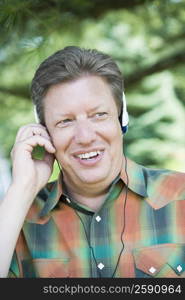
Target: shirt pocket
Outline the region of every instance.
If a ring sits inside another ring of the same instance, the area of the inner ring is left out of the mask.
[[[69,277],[69,263],[70,259],[66,258],[55,258],[51,259],[41,258],[37,258],[35,259],[27,259],[22,261],[23,277],[35,278],[64,278]]]
[[[173,278],[185,277],[185,244],[159,244],[161,245],[156,245],[148,247],[143,247],[134,249],[133,253],[134,257],[136,273],[136,277],[140,277]]]

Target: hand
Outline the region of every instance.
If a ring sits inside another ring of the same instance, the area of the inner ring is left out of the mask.
[[[35,194],[37,194],[40,190],[48,181],[53,169],[54,158],[55,149],[52,143],[49,135],[46,128],[40,124],[29,124],[20,128],[17,134],[16,138],[15,143],[11,152],[12,164],[13,164],[12,173],[12,183],[22,187],[27,188]],[[46,151],[43,160],[39,160],[33,159],[32,154],[33,149],[38,145],[44,147]]]

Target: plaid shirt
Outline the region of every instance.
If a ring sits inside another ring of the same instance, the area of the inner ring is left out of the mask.
[[[18,240],[9,273],[9,277],[106,277],[185,277],[185,174],[166,170],[160,170],[148,169],[127,159],[127,175],[124,166],[119,177],[111,185],[108,195],[101,208],[95,213],[86,207],[76,203],[67,198],[62,190],[61,177],[56,182],[48,184],[39,194],[35,200],[27,216]]]

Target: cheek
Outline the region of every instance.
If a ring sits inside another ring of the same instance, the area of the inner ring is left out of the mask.
[[[113,126],[109,131],[109,136],[108,134],[110,150],[110,154],[112,158],[112,160],[116,160],[120,158],[121,155],[122,157],[122,131],[120,127],[116,126]]]
[[[70,151],[73,139],[72,132],[69,130],[62,131],[62,133],[60,129],[53,135],[53,143],[56,149],[56,151],[55,155],[57,159],[58,160],[59,160],[62,165],[65,165],[69,163],[70,159]]]
[[[108,124],[103,128],[102,127],[102,132],[106,140],[110,143],[117,143],[121,142],[122,138],[122,131],[119,123],[112,122]]]
[[[64,152],[67,147],[68,147],[69,141],[68,137],[62,134],[54,134],[52,137],[53,144],[56,149],[57,153],[60,152]]]

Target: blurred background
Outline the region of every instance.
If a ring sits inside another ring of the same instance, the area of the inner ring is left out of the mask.
[[[123,73],[130,120],[128,132],[125,136],[125,149],[128,157],[143,165],[154,168],[165,168],[185,172],[185,35],[185,0],[179,0],[66,0],[5,0],[0,2],[0,139],[0,198],[9,183],[11,166],[10,153],[18,128],[27,123],[34,122],[33,110],[29,92],[30,83],[36,69],[44,59],[58,50],[68,45],[76,45],[88,48],[95,48],[110,55],[115,59]],[[51,181],[58,175],[56,166]]]

